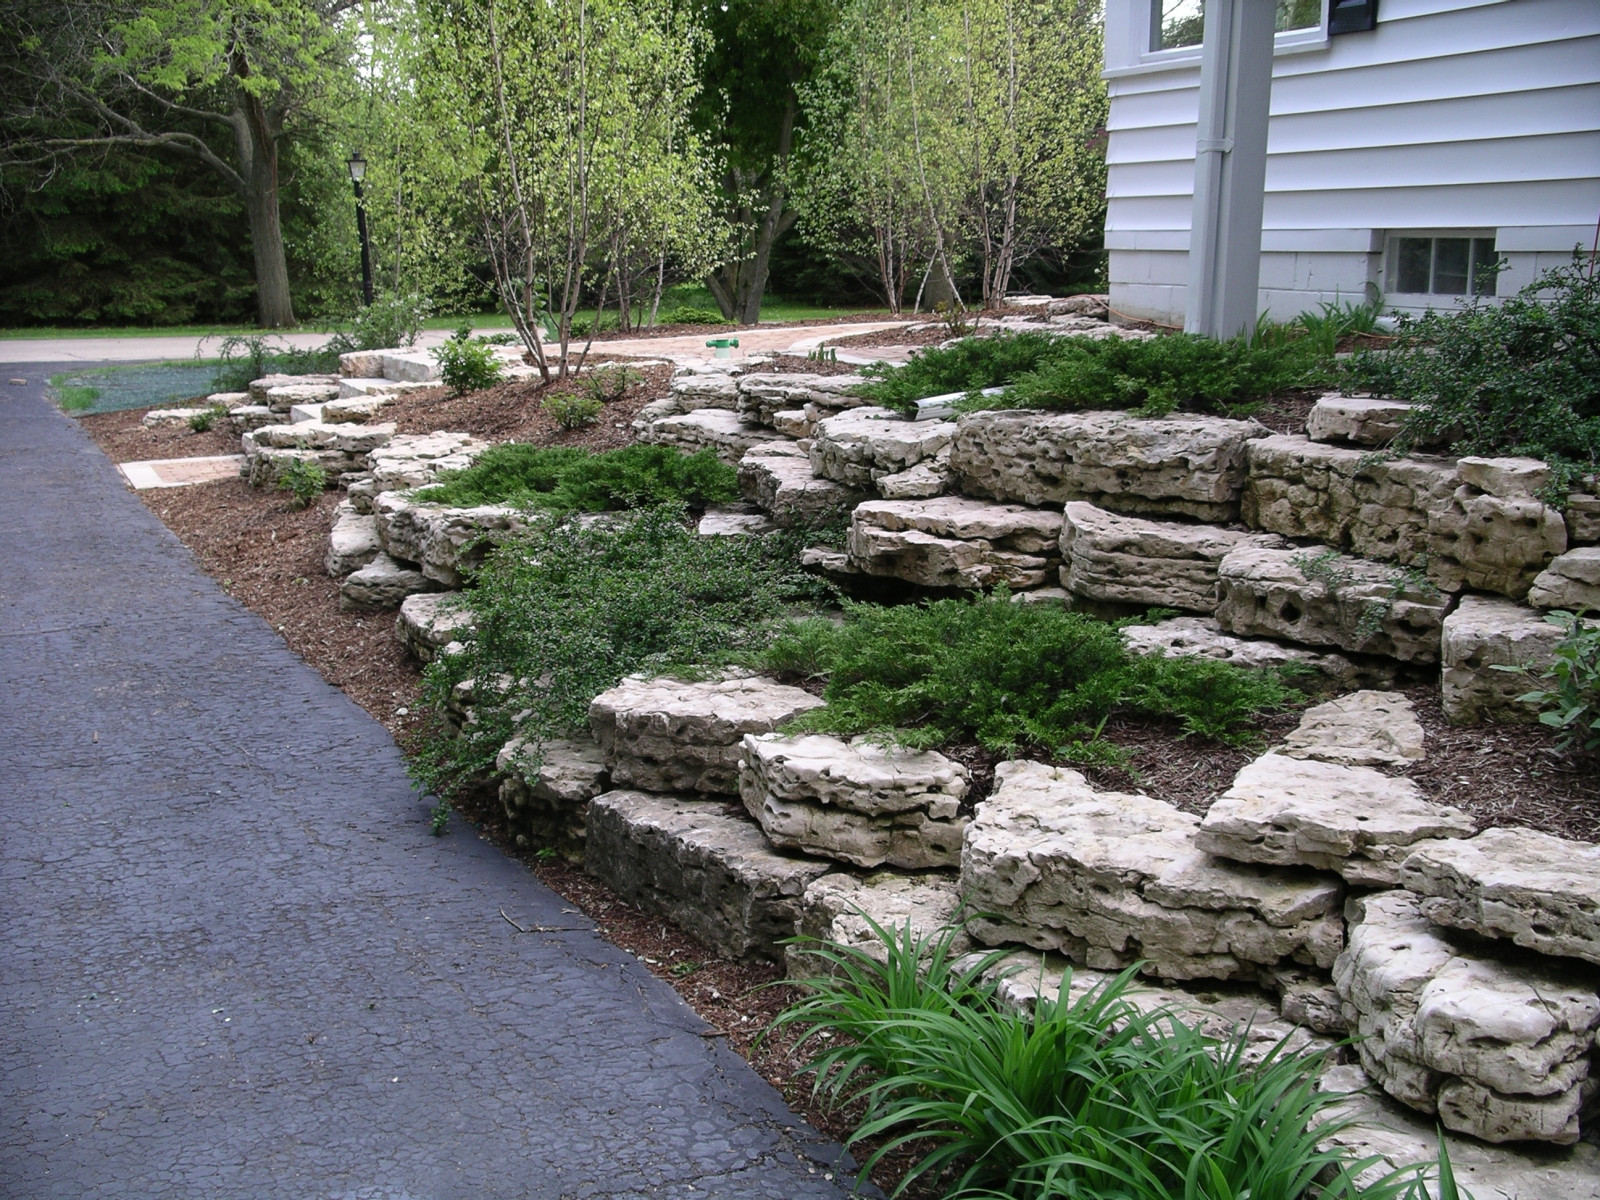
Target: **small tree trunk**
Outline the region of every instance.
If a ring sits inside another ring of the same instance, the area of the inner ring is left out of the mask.
[[[258,296],[258,321],[263,328],[281,328],[295,325],[280,218],[277,150],[272,115],[257,101],[248,98],[240,111],[236,111],[232,118],[252,247]]]

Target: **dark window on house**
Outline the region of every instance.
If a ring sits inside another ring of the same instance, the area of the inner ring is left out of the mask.
[[[1446,296],[1495,295],[1494,277],[1490,270],[1497,259],[1491,237],[1453,237],[1401,236],[1393,239],[1391,251],[1391,291],[1403,294],[1425,294]]]

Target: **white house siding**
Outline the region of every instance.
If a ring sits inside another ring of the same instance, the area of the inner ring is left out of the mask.
[[[1513,291],[1546,267],[1569,259],[1574,244],[1590,247],[1600,215],[1600,0],[1379,0],[1377,29],[1327,38],[1319,32],[1281,36],[1275,58],[1263,227],[1260,307],[1283,320],[1326,300],[1359,298],[1384,287],[1384,248],[1389,232],[1489,234],[1509,266],[1499,281],[1500,295]],[[1110,90],[1107,239],[1112,309],[1128,317],[1181,325],[1184,314],[1199,78],[1198,50],[1148,55],[1149,0],[1108,0],[1107,73]]]

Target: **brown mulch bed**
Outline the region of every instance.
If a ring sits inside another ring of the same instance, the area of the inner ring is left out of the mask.
[[[1323,394],[1323,390],[1297,390],[1268,397],[1249,413],[1250,417],[1271,429],[1276,434],[1300,435],[1305,433],[1310,412],[1319,397]]]
[[[147,429],[140,423],[149,409],[141,408],[77,417],[84,430],[115,463],[162,459],[231,455],[240,453],[239,438],[223,421],[204,433],[197,433],[185,425]]]
[[[703,334],[708,338],[748,332],[792,328],[805,328],[849,323],[876,322],[902,319],[883,312],[862,311],[819,318],[800,319],[785,321],[763,321],[756,324],[743,324],[733,323],[721,325],[693,324],[661,324],[636,331],[606,330],[596,333],[594,340],[595,345],[605,342]],[[574,338],[574,344],[581,350],[583,342]]]

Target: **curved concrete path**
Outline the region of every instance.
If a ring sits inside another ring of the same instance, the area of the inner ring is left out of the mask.
[[[109,461],[42,397],[43,367],[29,367],[27,387],[0,384],[0,1013],[0,1197],[393,1200],[510,1197],[839,1197],[851,1178],[828,1179],[837,1151],[814,1133],[666,987],[523,870],[460,824],[435,840],[388,734],[293,654],[263,622],[222,593],[119,479]],[[524,923],[560,927],[561,932],[517,934],[499,910]]]

